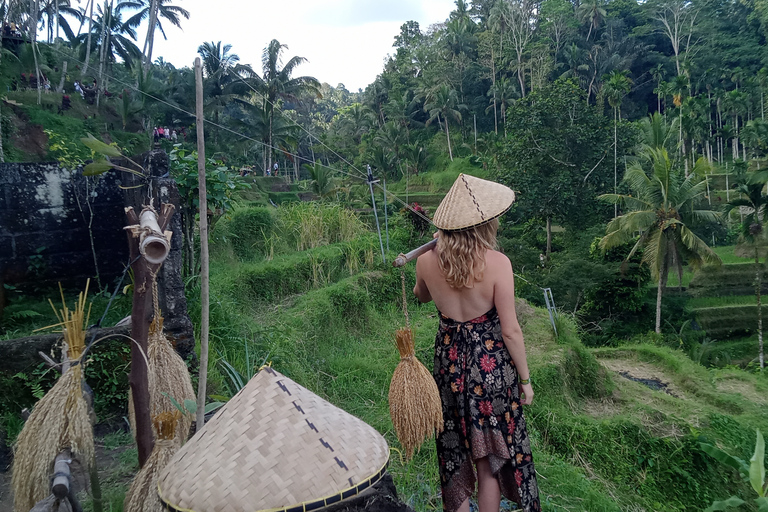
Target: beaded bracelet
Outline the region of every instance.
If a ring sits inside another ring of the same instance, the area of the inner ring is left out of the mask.
[[[531,380],[530,377],[527,379],[520,379],[519,382],[522,385],[526,385],[530,384]]]

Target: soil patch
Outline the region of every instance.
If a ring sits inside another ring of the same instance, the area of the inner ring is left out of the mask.
[[[627,379],[644,385],[654,390],[662,391],[676,398],[684,398],[684,394],[671,381],[663,372],[656,367],[650,364],[636,360],[618,359],[601,359],[600,362],[608,369],[618,374]]]
[[[768,405],[768,398],[764,393],[760,393],[755,387],[754,384],[733,378],[724,378],[716,382],[716,386],[719,391],[727,393],[739,394],[745,399],[761,405]]]
[[[42,126],[37,124],[31,124],[27,115],[21,108],[15,105],[6,103],[14,114],[11,118],[12,128],[13,134],[11,138],[12,146],[24,154],[25,157],[36,161],[44,161],[47,154],[47,145],[48,137],[44,132]]]
[[[287,184],[283,182],[278,182],[276,183],[272,183],[270,187],[270,191],[273,192],[289,192],[291,187]]]

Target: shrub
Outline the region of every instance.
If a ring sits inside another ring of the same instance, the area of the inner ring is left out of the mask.
[[[611,395],[614,386],[612,381],[601,364],[597,360],[592,353],[580,344],[572,344],[566,351],[564,369],[569,387],[578,398],[604,398]]]
[[[234,210],[227,225],[230,242],[236,256],[242,260],[252,259],[255,254],[264,254],[265,246],[272,234],[275,224],[271,209],[264,207],[250,207]]]

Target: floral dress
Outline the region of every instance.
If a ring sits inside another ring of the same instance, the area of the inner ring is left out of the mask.
[[[453,512],[474,492],[476,477],[473,461],[486,457],[499,482],[502,494],[519,505],[526,512],[537,512],[541,509],[533,460],[521,404],[516,368],[503,341],[498,314],[494,308],[484,315],[466,322],[458,322],[440,314],[440,324],[435,343],[434,377],[441,395],[445,430],[436,438],[444,509]]]

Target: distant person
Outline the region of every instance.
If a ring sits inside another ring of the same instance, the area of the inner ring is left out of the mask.
[[[174,143],[177,142],[178,138],[177,132],[174,128],[171,133],[171,139]]]
[[[161,139],[165,137],[164,130],[164,128],[162,127],[160,127],[156,130],[158,130],[158,134]]]
[[[159,137],[160,137],[158,128],[156,126],[153,131],[153,134],[154,142],[157,143],[159,142]]]
[[[170,132],[167,126],[166,128],[165,126],[164,131],[165,138],[170,140]]]
[[[278,162],[275,162],[273,166],[273,174],[274,176],[278,176],[279,167]]]
[[[82,99],[85,99],[85,95],[83,90],[79,81],[75,81],[74,84],[75,91],[79,93],[80,94]]]

